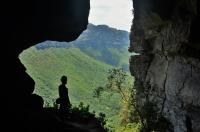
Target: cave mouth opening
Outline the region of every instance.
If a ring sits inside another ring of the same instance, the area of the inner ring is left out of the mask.
[[[90,112],[94,111],[97,113],[105,113],[113,124],[117,122],[119,123],[120,113],[122,108],[120,92],[112,91],[101,91],[106,86],[108,74],[108,71],[112,69],[123,69],[133,83],[133,78],[131,78],[129,71],[129,59],[130,53],[128,52],[129,36],[128,27],[130,28],[132,17],[132,1],[127,0],[128,2],[124,4],[123,0],[117,0],[115,4],[117,7],[111,7],[112,3],[104,0],[98,3],[91,0],[91,9],[88,27],[87,30],[82,33],[77,40],[70,42],[45,41],[27,49],[22,52],[19,57],[21,61],[27,69],[27,73],[35,80],[35,88],[34,93],[40,95],[44,100],[44,107],[54,107],[56,106],[55,102],[58,97],[58,88],[61,83],[60,78],[64,75],[68,77],[68,82],[67,86],[69,91],[69,96],[72,106],[79,106],[82,101],[85,106],[90,105]],[[127,19],[122,13],[116,13],[121,7],[129,5],[129,9],[124,11],[130,13]],[[108,15],[104,17],[101,15],[110,11]],[[100,89],[101,95],[101,97],[97,97],[99,92]],[[128,25],[122,26],[128,21],[130,21]],[[118,27],[115,26],[121,23],[123,24]],[[119,16],[125,17],[124,20]],[[118,16],[113,15],[118,14]]]

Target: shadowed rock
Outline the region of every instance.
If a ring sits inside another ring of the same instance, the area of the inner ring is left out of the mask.
[[[5,92],[2,92],[4,100],[6,112],[6,120],[9,120],[7,125],[12,126],[5,129],[10,129],[15,128],[15,131],[36,131],[45,130],[56,131],[56,127],[50,123],[48,128],[43,124],[43,120],[49,119],[39,112],[34,112],[37,110],[42,110],[43,100],[40,96],[33,94],[35,84],[33,80],[30,76],[26,74],[26,70],[19,60],[18,55],[24,50],[29,47],[46,40],[67,41],[71,41],[75,39],[87,28],[90,5],[89,0],[32,0],[24,1],[22,0],[18,1],[12,0],[1,2],[1,22],[0,20],[1,30],[2,34],[1,35],[2,48],[4,52],[1,52],[1,57],[5,56],[1,60],[1,65],[4,72],[2,75],[3,80],[2,80]],[[34,127],[38,129],[32,129],[34,125]],[[58,132],[61,129],[57,129]]]
[[[142,108],[144,103],[149,101],[153,103],[158,110],[158,115],[161,115],[171,122],[172,126],[169,127],[175,132],[186,132],[188,131],[199,132],[200,120],[200,102],[199,98],[200,94],[199,89],[200,83],[200,53],[199,27],[200,13],[199,11],[200,7],[198,0],[166,0],[162,1],[156,0],[133,0],[134,10],[134,18],[132,27],[132,31],[130,35],[130,52],[142,53],[136,57],[132,56],[130,60],[130,72],[136,77],[135,85],[137,92],[137,102],[139,107]],[[168,130],[160,130],[164,132]]]

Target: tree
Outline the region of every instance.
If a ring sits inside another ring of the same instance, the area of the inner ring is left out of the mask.
[[[121,107],[119,113],[119,115],[121,119],[121,125],[125,126],[130,123],[134,123],[139,124],[140,122],[140,121],[137,109],[136,108],[136,101],[135,96],[136,92],[133,86],[134,79],[125,71],[124,72],[123,68],[112,68],[114,69],[109,69],[107,78],[107,82],[105,87],[97,87],[94,91],[94,97],[101,99],[101,93],[105,91],[109,91],[109,93],[118,93],[121,97]]]
[[[138,109],[136,107],[136,101],[135,97],[136,91],[133,86],[133,82],[134,82],[132,77],[126,72],[121,68],[113,68],[115,69],[111,69],[108,71],[108,75],[107,79],[108,81],[106,87],[106,88],[116,92],[120,94],[122,99],[122,106],[120,111],[121,121],[122,124],[135,123],[139,123],[140,121],[138,113]]]
[[[120,94],[123,101],[127,102],[125,103],[129,102],[131,96],[131,92],[133,85],[132,83],[133,81],[129,75],[121,68],[113,68],[108,71],[108,75],[107,79],[108,81],[106,85],[106,88],[109,90],[114,91]]]

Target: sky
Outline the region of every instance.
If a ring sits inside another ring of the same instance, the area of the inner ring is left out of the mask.
[[[122,30],[130,31],[130,29],[133,17],[132,12],[132,0],[90,0],[90,6],[91,6],[89,18],[89,22],[93,24],[98,25],[104,24],[109,26],[112,27]]]

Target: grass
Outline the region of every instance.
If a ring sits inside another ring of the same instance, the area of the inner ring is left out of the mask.
[[[20,59],[27,69],[27,73],[34,79],[36,83],[34,92],[43,97],[46,103],[52,104],[58,96],[58,87],[60,83],[60,78],[63,74],[68,76],[68,85],[70,101],[71,101],[73,105],[77,105],[81,102],[84,102],[84,104],[89,104],[91,109],[97,112],[101,112],[103,111],[107,113],[107,117],[116,114],[117,110],[115,111],[112,110],[113,107],[119,107],[118,101],[120,96],[116,94],[110,97],[109,93],[104,93],[104,99],[102,99],[100,104],[99,100],[93,98],[93,91],[96,87],[105,85],[107,74],[108,69],[112,68],[112,66],[96,60],[90,57],[77,48],[50,48],[43,50],[37,50],[34,46],[20,53]],[[110,101],[108,104],[108,97]]]
[[[106,84],[107,74],[108,70],[114,67],[105,63],[94,58],[89,56],[78,48],[47,48],[43,50],[36,49],[35,47],[31,47],[21,53],[19,57],[21,61],[27,69],[27,73],[34,79],[35,83],[35,93],[43,97],[46,106],[53,105],[53,103],[58,97],[58,87],[60,84],[60,79],[62,75],[66,75],[68,78],[68,84],[69,94],[70,100],[73,106],[78,106],[81,101],[86,105],[90,105],[90,112],[94,111],[98,114],[101,113],[105,113],[107,122],[106,126],[112,130],[112,129],[117,132],[120,131],[125,131],[127,132],[136,130],[138,124],[129,124],[123,127],[120,123],[120,115],[119,115],[121,107],[122,107],[120,103],[121,99],[119,93],[111,93],[107,91],[103,92],[100,99],[93,97],[94,89],[100,86],[104,86]],[[108,50],[119,57],[124,53],[119,53],[116,49],[110,49]],[[124,59],[125,58],[121,58],[119,65],[125,64]],[[99,54],[96,56],[101,56],[101,53],[95,52]]]

